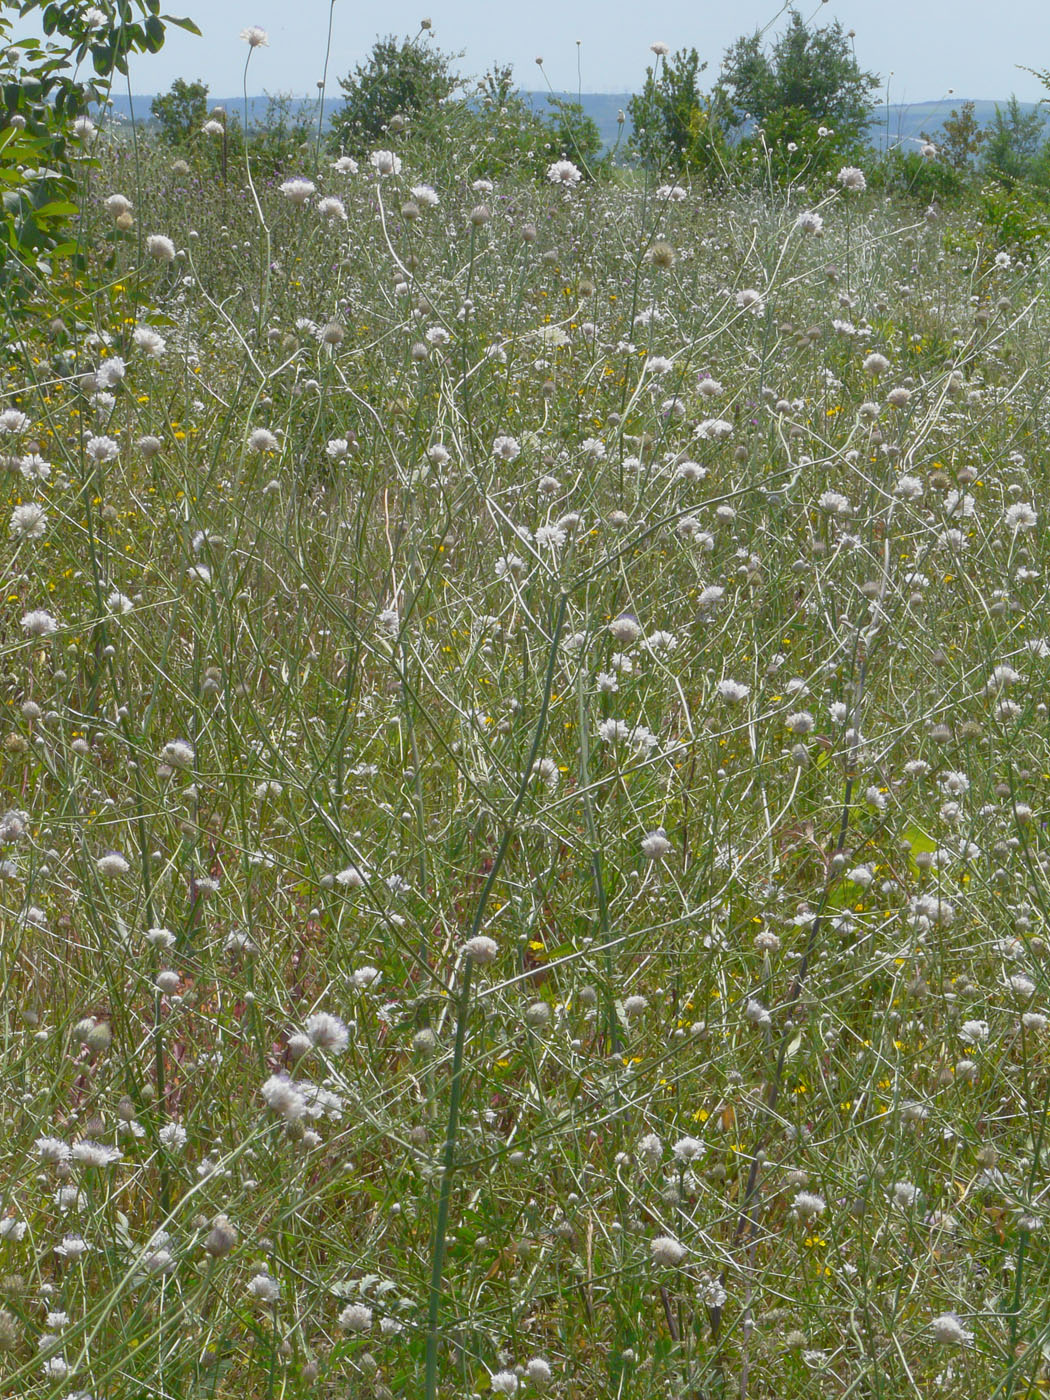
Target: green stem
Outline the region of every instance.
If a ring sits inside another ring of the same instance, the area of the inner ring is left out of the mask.
[[[424,1400],[436,1400],[440,1309],[447,1242],[447,1231],[463,1081],[463,1062],[473,960],[467,957],[460,988],[441,1184],[432,1248],[432,1262],[428,1304]],[[517,817],[529,788],[532,771],[545,732],[560,638],[567,612],[568,596],[561,594],[550,643],[550,653],[540,713],[514,805],[508,817],[499,848],[481,891],[467,941],[481,929],[488,901],[513,838]]]
[[[444,1265],[447,1246],[447,1233],[463,1077],[463,1064],[473,959],[467,956],[460,989],[452,1070],[451,1092],[444,1151],[442,1176],[434,1236],[428,1308],[425,1371],[425,1400],[433,1400],[437,1393],[438,1329]]]

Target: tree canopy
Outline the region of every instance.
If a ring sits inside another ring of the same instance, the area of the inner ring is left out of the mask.
[[[749,118],[762,125],[789,111],[798,113],[800,122],[819,123],[833,130],[839,142],[861,138],[871,115],[872,94],[879,81],[877,75],[861,68],[852,49],[851,34],[847,34],[839,21],[812,29],[795,9],[790,11],[788,27],[766,49],[761,30],[737,40],[725,54],[722,80],[735,126]]]
[[[400,39],[391,36],[378,40],[367,60],[339,82],[344,95],[344,104],[332,119],[332,135],[339,147],[350,152],[362,152],[379,141],[394,117],[406,119],[430,113],[450,96],[460,84],[460,78],[453,68],[456,55],[446,54],[425,39],[422,31],[417,37]]]

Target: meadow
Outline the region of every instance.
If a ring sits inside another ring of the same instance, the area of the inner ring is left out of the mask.
[[[1005,246],[969,206],[946,212],[866,191],[862,172],[718,195],[636,173],[593,183],[564,160],[544,179],[472,180],[453,159],[428,167],[396,143],[355,163],[308,149],[300,173],[275,180],[189,163],[121,133],[97,136],[83,165],[78,238],[86,258],[7,313],[0,416],[5,522],[0,920],[0,1391],[29,1398],[617,1396],[617,1400],[1042,1395],[1050,1384],[1047,1117],[1050,1109],[1047,520],[1050,329],[1045,245]]]

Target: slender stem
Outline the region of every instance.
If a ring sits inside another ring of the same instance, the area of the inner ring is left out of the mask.
[[[267,312],[271,271],[271,235],[258,196],[252,175],[251,162],[248,146],[248,113],[247,74],[252,52],[250,47],[243,71],[242,86],[244,109],[244,152],[247,181],[263,233],[264,253],[264,264],[261,278],[258,313],[258,337],[261,341]]]
[[[335,0],[331,0],[330,5],[325,55],[320,92],[317,135],[315,153],[315,167],[319,168],[321,142],[322,138],[327,78],[332,42]]]
[[[440,1308],[447,1241],[447,1231],[463,1081],[463,1063],[473,961],[467,957],[460,986],[441,1185],[432,1248],[432,1262],[428,1304],[424,1400],[435,1400],[437,1393],[437,1375]],[[513,838],[517,817],[529,788],[532,771],[545,732],[560,638],[567,611],[568,597],[562,593],[551,638],[549,660],[540,712],[514,805],[508,817],[500,845],[479,896],[467,941],[480,931],[489,898]]]
[[[463,1062],[473,965],[473,958],[466,957],[459,995],[455,1043],[453,1057],[450,1101],[445,1141],[441,1184],[434,1235],[428,1309],[425,1363],[425,1400],[433,1400],[437,1393],[437,1372],[439,1333],[438,1328],[444,1265],[447,1246],[447,1231],[463,1081]]]

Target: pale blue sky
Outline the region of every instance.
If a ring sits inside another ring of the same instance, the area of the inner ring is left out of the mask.
[[[575,90],[579,56],[584,91],[634,90],[643,78],[651,41],[664,40],[674,48],[694,45],[716,70],[725,47],[741,34],[773,20],[778,0],[737,0],[733,3],[669,0],[660,5],[626,4],[621,0],[424,0],[386,0],[381,5],[335,0],[331,78],[344,74],[367,53],[378,34],[414,32],[424,14],[432,19],[436,41],[446,50],[466,50],[460,69],[477,75],[495,60],[514,63],[516,81],[526,89],[545,86],[533,60],[541,54],[552,87]],[[830,0],[824,5],[801,4],[802,13],[824,22],[833,17],[855,30],[858,59],[889,82],[889,101],[937,100],[953,89],[955,96],[1003,100],[1014,90],[1023,100],[1038,100],[1046,90],[1017,64],[1050,65],[1050,4],[1039,0]],[[239,92],[246,46],[237,39],[242,27],[257,23],[269,31],[270,46],[253,52],[248,91],[284,91],[313,96],[322,70],[329,13],[329,0],[166,0],[171,12],[191,16],[204,32],[201,40],[172,29],[164,53],[138,61],[132,78],[137,93],[163,91],[176,76],[205,79],[215,96]]]

